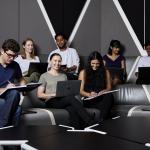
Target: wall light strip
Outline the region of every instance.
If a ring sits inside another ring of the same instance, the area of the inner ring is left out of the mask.
[[[139,51],[142,56],[147,55],[147,53],[146,53],[144,49],[143,51],[143,48],[136,35],[133,29],[126,16],[119,2],[117,1],[119,0],[113,0],[114,3],[118,11],[121,16],[121,17],[123,20],[131,36]]]
[[[145,50],[143,48],[134,31],[124,12],[119,2],[117,1],[119,0],[113,0],[114,3],[121,17],[125,24],[125,25],[127,28],[134,42],[137,47],[139,52],[140,52],[141,56],[146,56],[147,54]],[[134,68],[137,64],[134,63],[133,67],[131,69],[127,78],[129,80],[134,71],[135,68]]]
[[[44,17],[50,31],[54,39],[55,34],[56,34],[51,22],[46,11],[44,6],[42,2],[42,0],[37,0],[38,3]]]
[[[80,25],[81,21],[82,21],[88,7],[91,1],[92,0],[87,0],[84,6],[78,19],[71,34],[68,40],[68,45],[70,45],[73,40],[78,29]]]

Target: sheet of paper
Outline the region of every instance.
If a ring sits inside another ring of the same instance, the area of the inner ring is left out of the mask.
[[[92,97],[85,98],[82,100],[90,100],[100,96],[106,94],[116,92],[117,92],[121,89],[116,89],[118,90],[113,90],[105,92],[103,94]]]

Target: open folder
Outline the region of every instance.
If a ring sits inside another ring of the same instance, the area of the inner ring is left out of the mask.
[[[8,88],[1,93],[0,92],[0,96],[4,95],[6,92],[6,91],[15,89],[16,90],[21,91],[19,92],[23,92],[26,91],[24,92],[30,91],[36,88],[42,84],[40,83],[27,83],[29,84],[17,86],[9,88]]]
[[[117,92],[121,89],[116,89],[118,90],[113,90],[105,92],[102,94],[96,96],[84,98],[83,100],[90,100],[100,96],[106,94],[116,92]]]

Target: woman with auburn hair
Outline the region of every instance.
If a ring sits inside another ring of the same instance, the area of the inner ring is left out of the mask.
[[[38,82],[40,75],[38,72],[33,72],[32,74],[28,75],[29,66],[31,62],[37,62],[39,63],[40,61],[38,56],[35,56],[35,46],[34,42],[31,38],[27,38],[27,39],[23,41],[22,46],[22,53],[23,54],[19,55],[18,56],[15,60],[20,66],[22,73],[22,74],[27,82]]]

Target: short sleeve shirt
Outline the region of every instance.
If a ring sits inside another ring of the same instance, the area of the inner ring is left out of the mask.
[[[18,80],[22,78],[22,75],[21,70],[18,63],[14,61],[13,62],[9,64],[5,67],[3,67],[0,63],[0,87],[5,87],[8,83],[8,81],[13,82],[16,80]]]
[[[42,83],[41,87],[42,85],[45,89],[45,93],[48,94],[56,93],[56,88],[58,80],[59,81],[66,81],[67,80],[67,76],[65,74],[61,73],[59,75],[55,76],[47,72],[43,74],[42,74],[39,80],[39,83]]]

